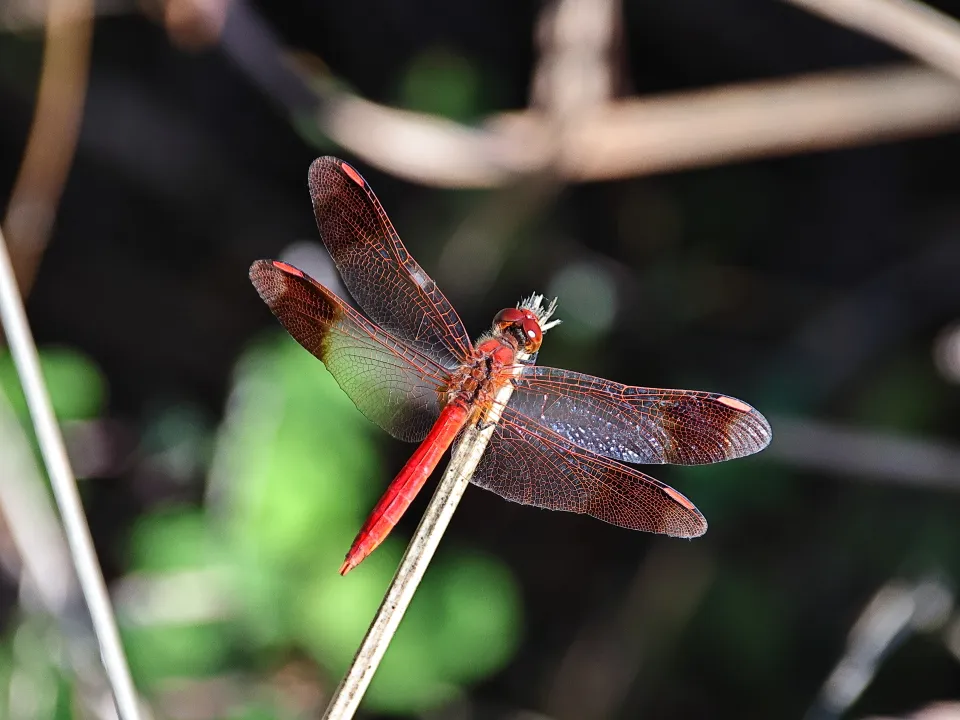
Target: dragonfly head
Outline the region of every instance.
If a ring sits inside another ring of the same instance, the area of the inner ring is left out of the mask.
[[[525,353],[530,354],[536,353],[542,342],[543,333],[537,315],[528,308],[507,308],[502,310],[495,316],[493,324],[495,334],[511,338],[516,342],[518,349]]]
[[[556,299],[547,306],[543,307],[543,296],[533,295],[524,300],[515,308],[508,308],[499,312],[494,319],[493,325],[495,334],[512,338],[517,344],[519,350],[529,355],[534,355],[539,350],[544,333],[551,328],[559,324],[560,320],[550,320],[556,306]]]

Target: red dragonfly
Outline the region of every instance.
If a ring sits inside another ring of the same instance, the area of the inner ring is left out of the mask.
[[[559,322],[551,319],[556,301],[545,308],[539,295],[496,314],[491,329],[473,344],[453,306],[405,248],[372,189],[352,166],[331,156],[316,159],[309,170],[309,185],[318,229],[351,295],[366,313],[366,317],[296,267],[277,260],[257,260],[248,275],[259,294],[294,339],[320,359],[362,413],[397,439],[421,443],[374,509],[347,554],[339,573],[349,572],[383,541],[464,427],[485,423],[497,393],[508,383],[514,387],[471,482],[510,500],[549,509],[584,513],[621,527],[687,538],[703,535],[708,525],[693,503],[675,489],[619,462],[697,465],[746,456],[763,449],[771,439],[771,427],[762,415],[742,400],[716,393],[634,387],[567,370],[534,365],[545,332]]]

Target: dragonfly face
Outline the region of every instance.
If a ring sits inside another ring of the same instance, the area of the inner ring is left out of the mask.
[[[539,319],[531,309],[522,308],[508,308],[500,311],[494,318],[493,326],[495,335],[510,339],[520,351],[532,355],[538,351],[541,345],[543,335]]]

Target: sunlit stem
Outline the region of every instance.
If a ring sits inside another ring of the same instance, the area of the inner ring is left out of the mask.
[[[333,720],[341,720],[353,717],[369,684],[393,637],[489,442],[499,418],[513,391],[513,384],[507,384],[498,393],[480,428],[475,423],[466,428],[459,443],[454,450],[450,462],[402,559],[398,569],[349,669],[337,688],[323,718]]]
[[[101,657],[114,695],[121,720],[139,720],[140,715],[137,698],[119,636],[111,604],[97,558],[74,477],[41,372],[36,346],[32,337],[4,238],[0,231],[0,317],[22,385],[39,444],[62,520],[68,545],[99,644]]]

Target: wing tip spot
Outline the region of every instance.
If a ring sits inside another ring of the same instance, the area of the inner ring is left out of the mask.
[[[271,262],[274,267],[282,271],[301,278],[305,277],[305,274],[297,268],[285,262],[275,260]]]
[[[673,499],[688,509],[695,511],[697,510],[694,504],[682,494],[669,486],[666,486],[662,488],[666,494],[667,494]]]
[[[728,396],[720,396],[716,399],[719,403],[739,412],[746,413],[750,412],[753,408],[748,404],[736,398]]]
[[[365,183],[360,175],[351,165],[344,161],[340,161],[340,164],[343,171],[351,180],[361,187],[364,187]]]

